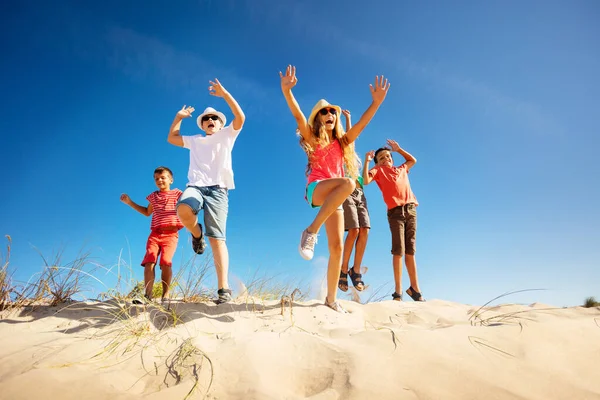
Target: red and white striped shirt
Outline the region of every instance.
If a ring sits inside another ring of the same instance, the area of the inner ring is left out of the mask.
[[[147,199],[153,207],[153,211],[151,225],[151,230],[170,228],[177,228],[177,230],[183,228],[183,225],[179,219],[176,212],[176,205],[182,193],[182,191],[178,189],[174,189],[169,191],[156,191],[147,196]]]

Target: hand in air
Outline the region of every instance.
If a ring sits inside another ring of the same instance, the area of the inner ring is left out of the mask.
[[[386,80],[383,75],[381,76],[376,76],[375,87],[372,85],[370,85],[370,88],[373,100],[377,104],[381,104],[384,100],[387,94],[390,84],[387,79]]]
[[[227,92],[226,90],[219,81],[219,80],[215,78],[215,81],[209,81],[210,85],[208,88],[209,90],[209,94],[213,96],[220,97],[224,97],[225,93]]]
[[[344,109],[343,111],[342,109],[342,114],[347,118],[349,118],[351,115],[350,111],[346,109]]]
[[[367,152],[365,158],[366,162],[368,163],[373,160],[375,155],[375,151],[372,150],[372,151]]]
[[[388,139],[387,141],[388,147],[389,145],[393,152],[399,152],[400,148],[400,147],[396,141],[394,140]]]
[[[120,199],[123,203],[128,204],[129,204],[131,200],[130,201],[130,197],[126,194],[122,194],[120,197]]]
[[[194,107],[189,106],[187,108],[185,104],[179,112],[178,110],[177,116],[179,116],[181,118],[186,118],[191,117],[192,113],[195,111]]]
[[[297,84],[298,80],[296,76],[296,67],[292,66],[293,65],[289,65],[286,69],[285,75],[283,75],[281,71],[279,72],[281,80],[281,86],[282,90],[290,90]]]

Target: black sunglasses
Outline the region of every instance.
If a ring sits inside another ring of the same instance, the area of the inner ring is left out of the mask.
[[[214,121],[219,120],[219,117],[215,115],[207,115],[202,117],[201,121],[204,122],[208,121],[209,119]]]
[[[319,111],[319,113],[322,115],[328,115],[326,114],[331,113],[332,115],[336,115],[337,113],[336,109],[332,108],[324,108]]]

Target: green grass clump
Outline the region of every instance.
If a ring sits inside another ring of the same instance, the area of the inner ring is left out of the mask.
[[[596,301],[595,297],[591,296],[589,297],[587,297],[584,302],[583,307],[589,308],[596,307],[600,307],[600,302]]]

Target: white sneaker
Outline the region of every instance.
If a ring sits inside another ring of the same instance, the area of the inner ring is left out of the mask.
[[[324,304],[335,311],[343,314],[347,314],[348,312],[349,311],[345,310],[337,300],[333,302],[330,303],[326,297]]]
[[[311,260],[314,255],[314,247],[317,242],[317,233],[309,233],[306,229],[302,233],[299,248],[300,255],[306,260]]]

